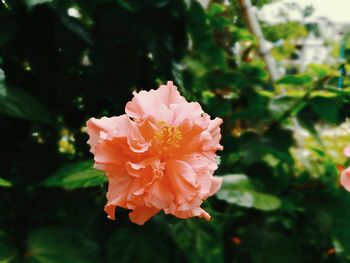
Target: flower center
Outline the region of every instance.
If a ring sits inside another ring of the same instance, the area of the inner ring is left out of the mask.
[[[182,138],[182,134],[178,127],[179,126],[172,126],[163,121],[158,121],[157,126],[157,128],[154,133],[153,140],[157,149],[159,153],[164,153],[180,147],[180,142]]]

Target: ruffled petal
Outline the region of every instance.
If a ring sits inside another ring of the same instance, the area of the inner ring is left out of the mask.
[[[170,107],[174,112],[174,114],[173,125],[177,125],[181,123],[186,119],[189,119],[194,120],[200,118],[203,113],[203,112],[202,108],[198,102],[186,102],[184,103],[171,105]]]
[[[113,139],[115,140],[109,140],[102,143],[97,144],[95,148],[95,154],[94,159],[96,164],[102,164],[119,165],[123,165],[125,162],[125,156],[122,154],[118,139]]]
[[[160,210],[155,208],[144,206],[139,206],[141,207],[137,207],[136,209],[129,213],[129,217],[131,221],[139,225],[143,225],[146,221],[160,211]]]
[[[163,176],[163,172],[165,168],[164,164],[161,162],[159,158],[155,157],[151,157],[151,158],[144,159],[143,161],[137,163],[128,161],[125,165],[126,170],[131,176],[139,178],[150,178],[155,179],[152,177],[161,177]],[[144,183],[147,184],[148,180],[145,180]]]
[[[127,137],[127,141],[130,148],[132,152],[137,153],[142,153],[146,152],[149,148],[150,146],[150,142],[145,139],[142,134],[137,124],[133,122],[131,122],[130,128],[129,128]]]
[[[205,155],[200,154],[187,154],[182,156],[182,160],[190,165],[197,175],[197,179],[196,183],[199,187],[198,192],[199,197],[203,200],[217,192],[221,185],[222,178],[218,177],[214,177],[213,174],[214,170],[211,168],[216,167],[215,160],[208,159]]]
[[[179,156],[190,153],[201,152],[202,150],[202,144],[200,134],[202,133],[203,129],[203,128],[195,124],[192,120],[188,119],[186,119],[179,125],[179,129],[182,135],[182,140],[181,140],[179,149],[177,151],[176,155]]]
[[[179,218],[184,219],[195,217],[203,218],[207,220],[210,220],[211,218],[211,216],[204,210],[200,207],[198,207],[192,210],[182,211],[177,211],[174,215]]]
[[[221,136],[221,132],[220,125],[221,125],[223,121],[219,118],[215,118],[214,120],[211,120],[207,130],[210,134],[210,139],[206,140],[206,142],[203,147],[203,150],[208,151],[212,151],[223,150],[223,146],[220,145]]]
[[[111,204],[107,204],[107,206],[106,204],[104,210],[107,214],[107,217],[112,220],[115,220],[115,215],[116,205]]]
[[[134,92],[134,97],[131,101],[127,103],[125,110],[128,115],[132,118],[139,119],[143,119],[152,118],[156,121],[161,120],[170,123],[174,117],[174,113],[169,109],[170,105],[182,103],[186,101],[179,93],[176,88],[170,80],[166,85],[162,85],[158,90],[142,91],[138,93]]]
[[[172,191],[176,199],[176,202],[180,204],[189,200],[196,194],[197,187],[195,183],[196,183],[196,174],[190,165],[183,161],[175,160],[168,160],[166,163],[166,171],[168,176]]]
[[[100,119],[92,118],[87,121],[87,130],[89,137],[88,143],[89,143],[91,147],[91,151],[93,154],[96,145],[101,139],[105,138],[108,133],[114,132],[119,134],[119,136],[126,135],[129,128],[130,122],[129,117],[125,114],[117,117],[106,118],[108,117],[103,117]]]
[[[220,177],[214,176],[210,179],[212,179],[212,182],[211,187],[209,192],[209,196],[211,196],[215,194],[221,187],[223,179]]]
[[[165,214],[171,214],[179,218],[184,219],[195,217],[206,218],[204,219],[210,220],[210,215],[204,210],[199,206],[202,204],[202,200],[199,199],[201,198],[193,198],[193,199],[186,203],[181,205],[177,205],[173,204],[168,208],[164,209]]]
[[[126,202],[133,182],[133,178],[128,175],[124,175],[124,176],[115,177],[111,177],[109,178],[109,182],[107,196],[107,205],[111,205],[120,206],[126,208],[127,208]]]
[[[95,168],[105,171],[109,181],[105,210],[109,218],[114,219],[116,206],[132,210],[129,215],[132,222],[139,224],[143,224],[151,217],[161,210],[180,218],[200,217],[210,220],[210,215],[200,207],[204,200],[215,193],[220,188],[222,179],[212,176],[217,168],[216,151],[222,149],[220,142],[221,137],[220,128],[222,120],[218,118],[211,120],[209,115],[204,113],[200,105],[196,102],[188,103],[180,94],[171,81],[157,90],[143,91],[134,94],[134,98],[126,106],[126,114],[118,117],[96,119],[92,118],[87,123],[91,151],[94,155]],[[348,183],[348,176],[343,175],[341,180]]]
[[[170,183],[168,177],[164,176],[159,180],[155,181],[147,190],[147,195],[145,198],[145,202],[147,205],[155,207],[159,209],[165,209],[165,208],[170,206],[173,201],[174,203],[175,197],[173,193],[172,194]]]
[[[180,104],[186,102],[186,99],[182,96],[180,94],[175,85],[174,86],[172,81],[168,81],[166,85],[161,85],[157,91],[157,99],[161,101],[164,105],[168,106],[168,107],[173,104]]]

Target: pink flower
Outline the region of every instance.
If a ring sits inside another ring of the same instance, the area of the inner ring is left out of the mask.
[[[348,191],[350,191],[350,167],[346,168],[348,169],[341,169],[340,180],[340,185],[341,185]],[[346,157],[350,157],[350,145],[348,145],[348,146],[344,148],[343,153]]]
[[[342,171],[340,175],[340,184],[348,191],[350,191],[350,167],[349,167],[346,169],[342,170]]]
[[[224,149],[219,143],[221,138],[220,129],[221,119],[217,118],[211,120],[209,115],[204,113],[199,103],[195,102],[188,102],[179,93],[176,86],[170,81],[165,85],[161,85],[157,90],[134,92],[132,101],[128,102],[126,106],[126,114],[110,118],[104,117],[100,119],[91,118],[87,123],[91,151],[94,155],[95,168],[104,171],[108,177],[109,184],[105,209],[109,218],[114,219],[116,206],[132,210],[129,215],[132,222],[142,224],[162,209],[166,214],[171,214],[179,218],[201,217],[209,220],[211,216],[200,207],[203,201],[217,192],[221,185],[221,178],[213,177],[213,173],[217,168],[216,151]]]

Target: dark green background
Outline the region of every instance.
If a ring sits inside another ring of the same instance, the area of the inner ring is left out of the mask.
[[[343,122],[348,115],[350,91],[346,88],[341,90],[334,87],[337,78],[321,66],[317,66],[303,75],[286,76],[276,83],[270,83],[263,63],[256,53],[256,41],[246,30],[236,2],[226,5],[214,0],[207,11],[199,3],[193,0],[9,0],[0,2],[0,133],[0,263],[27,262],[53,263],[118,262],[267,262],[271,263],[292,262],[350,262],[350,195],[338,186],[337,164],[344,164],[344,158],[335,163],[329,156],[328,150],[315,128],[316,123],[335,125]],[[199,101],[209,114],[225,119],[222,128],[224,151],[220,153],[221,163],[216,175],[226,175],[223,187],[217,196],[205,202],[204,207],[214,217],[208,222],[200,219],[180,220],[160,213],[142,227],[131,224],[124,209],[117,209],[117,221],[109,221],[103,211],[106,190],[105,177],[91,168],[93,158],[86,143],[85,122],[91,117],[111,116],[122,114],[127,101],[131,99],[133,90],[155,88],[168,80],[173,80],[187,99]],[[316,157],[315,170],[303,169],[289,149],[297,145],[294,135],[295,120],[312,134],[317,146],[306,146]],[[231,49],[236,42],[249,42],[249,48],[237,56]],[[274,38],[287,37],[272,28],[266,29],[267,37]],[[69,16],[67,10],[73,7],[81,13],[80,19]],[[288,92],[283,94],[277,88],[285,84]],[[253,1],[260,7],[268,1]]]

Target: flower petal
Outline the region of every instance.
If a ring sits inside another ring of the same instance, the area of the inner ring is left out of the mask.
[[[184,211],[179,211],[175,214],[173,214],[177,217],[184,219],[195,217],[203,218],[207,220],[210,220],[211,218],[211,216],[204,210],[200,207],[198,207],[192,210]]]
[[[170,184],[169,179],[165,176],[164,175],[161,179],[156,181],[148,188],[147,193],[148,193],[146,197],[145,198],[145,203],[150,206],[153,206],[160,209],[163,209],[170,206],[173,201],[174,201],[175,197],[172,193]]]
[[[211,187],[209,192],[209,196],[211,196],[217,192],[220,188],[222,184],[223,179],[221,177],[213,176],[212,178],[212,182]]]
[[[109,140],[102,143],[97,144],[95,148],[95,154],[94,159],[96,164],[106,164],[119,165],[123,165],[125,162],[125,156],[122,154],[118,139],[113,139],[115,140]]]
[[[105,206],[104,210],[107,214],[107,217],[112,220],[115,220],[115,215],[116,205],[108,204],[106,205]]]
[[[116,178],[112,177],[109,178],[109,182],[107,196],[107,205],[115,205],[127,208],[126,201],[130,191],[130,187],[132,186],[133,178],[128,175],[123,175],[125,176],[114,177]]]
[[[215,193],[220,188],[222,179],[212,176],[217,168],[216,151],[222,150],[220,128],[222,120],[218,118],[211,120],[209,115],[204,113],[199,103],[195,102],[188,103],[180,94],[171,81],[157,90],[134,92],[134,97],[126,106],[126,114],[118,117],[96,119],[92,118],[87,123],[91,151],[94,155],[95,163],[95,168],[105,171],[109,182],[105,210],[109,218],[114,219],[116,206],[132,210],[129,215],[132,222],[142,225],[151,217],[161,210],[180,218],[201,217],[210,220],[210,215],[200,207],[204,200]],[[343,181],[349,180],[347,176],[343,177]]]
[[[196,179],[196,175],[191,166],[184,161],[174,160],[168,160],[166,163],[166,170],[170,183],[172,191],[176,199],[177,203],[181,204],[186,201],[191,199],[196,193],[197,186],[195,185]]]
[[[141,153],[145,152],[149,149],[150,145],[150,142],[146,141],[144,137],[142,135],[140,130],[136,123],[132,122],[131,121],[130,129],[129,127],[127,139],[128,144],[130,147],[131,151],[135,152],[136,153]]]
[[[215,160],[209,159],[204,155],[196,153],[197,154],[189,154],[183,155],[181,159],[190,165],[197,175],[197,179],[196,183],[199,187],[199,195],[203,200],[217,192],[221,185],[222,178],[218,177],[214,177],[213,174],[214,170],[212,169],[217,167]]]
[[[129,217],[131,221],[137,224],[142,225],[151,217],[160,211],[160,210],[155,208],[144,206],[140,206],[142,207],[137,207],[136,209],[129,213]]]
[[[174,86],[172,81],[168,81],[166,85],[161,85],[157,91],[157,99],[161,100],[163,104],[169,107],[170,105],[175,104],[179,104],[187,101],[186,100],[183,96],[181,96],[175,85]]]
[[[343,170],[340,176],[340,183],[346,190],[350,192],[350,167],[346,168],[348,169]]]
[[[203,129],[203,128],[197,125],[195,125],[193,121],[189,119],[185,119],[179,126],[179,129],[182,135],[182,139],[180,143],[180,147],[178,150],[177,155],[180,155],[188,153],[201,152],[202,150],[202,144],[200,134],[202,133]]]
[[[185,219],[193,217],[197,217],[204,218],[207,220],[210,220],[210,215],[199,206],[203,202],[198,198],[193,198],[191,201],[186,204],[185,204],[178,206],[174,205],[174,204],[168,208],[164,210],[166,214],[171,214],[179,218]]]
[[[125,111],[132,118],[140,119],[144,119],[152,117],[157,121],[162,120],[168,123],[170,123],[173,117],[173,112],[168,108],[172,104],[177,104],[182,103],[187,101],[178,93],[176,85],[175,87],[170,80],[166,85],[162,85],[158,90],[142,91],[138,93],[134,92],[134,97],[131,101],[127,103]]]
[[[215,118],[214,120],[211,120],[207,130],[210,133],[211,137],[210,139],[206,141],[206,143],[203,148],[203,150],[208,151],[212,151],[223,150],[223,148],[220,144],[221,136],[221,132],[220,125],[221,125],[223,121],[219,118]]]
[[[92,118],[87,121],[87,131],[89,136],[89,140],[88,143],[89,143],[91,147],[91,151],[94,152],[95,147],[101,138],[101,135],[106,134],[113,132],[119,131],[119,133],[126,135],[126,131],[127,132],[129,128],[129,124],[130,120],[126,114],[116,117],[106,118],[108,117],[103,117],[100,119]]]
[[[203,112],[202,108],[198,102],[192,102],[190,103],[186,102],[184,103],[172,105],[170,107],[174,112],[174,114],[173,125],[177,125],[184,121],[185,119],[189,119],[194,120],[198,118],[200,118],[203,113]]]

